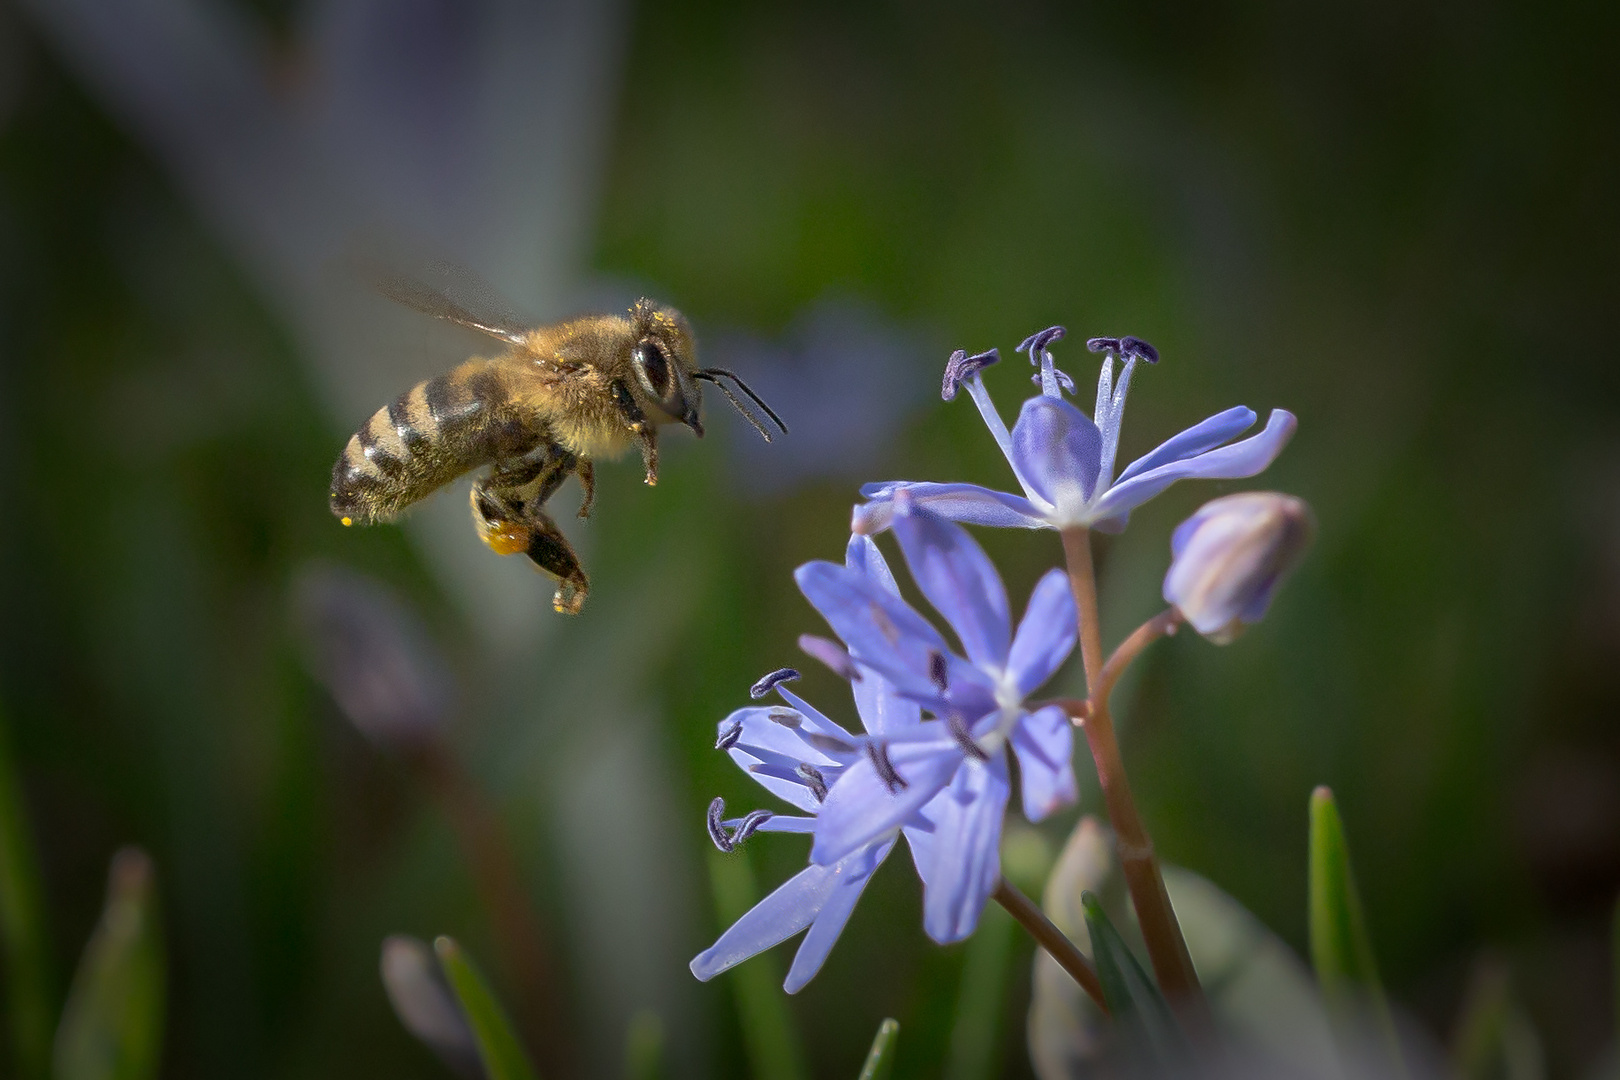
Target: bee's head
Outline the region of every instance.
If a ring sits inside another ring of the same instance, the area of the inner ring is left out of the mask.
[[[761,410],[785,434],[788,429],[774,411],[733,372],[720,368],[697,368],[690,326],[678,311],[644,298],[630,311],[636,338],[629,357],[637,386],[634,390],[644,409],[653,415],[664,414],[659,422],[687,424],[702,438],[700,381],[713,382],[726,398],[768,443],[773,438],[762,420],[721,379],[729,380]]]
[[[643,297],[630,312],[636,341],[631,347],[630,362],[635,384],[631,389],[642,408],[659,423],[684,423],[701,438],[704,433],[701,417],[702,396],[698,383],[694,344],[690,326],[682,315],[674,309]]]

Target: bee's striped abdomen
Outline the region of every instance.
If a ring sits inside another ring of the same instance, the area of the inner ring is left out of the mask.
[[[490,362],[473,360],[442,376],[418,384],[376,413],[352,436],[334,468],[330,500],[332,511],[347,523],[386,520],[454,478],[482,464],[524,453],[541,437],[514,414],[504,380]]]

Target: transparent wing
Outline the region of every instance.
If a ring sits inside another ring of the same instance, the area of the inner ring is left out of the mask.
[[[368,283],[386,297],[422,313],[456,323],[512,343],[521,343],[535,324],[519,316],[497,290],[471,268],[443,258],[420,259],[370,243],[362,250],[353,250],[345,261]]]

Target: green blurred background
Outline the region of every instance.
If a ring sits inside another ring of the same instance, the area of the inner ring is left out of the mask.
[[[1262,481],[1172,488],[1101,549],[1107,640],[1154,612],[1171,527],[1213,494],[1262,484],[1306,497],[1319,516],[1318,544],[1265,623],[1226,650],[1184,634],[1149,654],[1122,710],[1126,761],[1163,856],[1211,878],[1302,950],[1307,795],[1320,782],[1338,792],[1388,984],[1419,1025],[1446,1042],[1469,970],[1484,951],[1506,960],[1556,1076],[1577,1076],[1613,1037],[1606,929],[1620,883],[1620,416],[1613,310],[1620,291],[1620,120],[1615,7],[1536,4],[756,5],[690,2],[581,7],[330,0],[98,5],[0,2],[0,714],[42,874],[45,981],[54,1010],[100,910],[109,857],[130,842],[154,856],[171,974],[163,1076],[445,1076],[392,1016],[376,972],[384,935],[453,933],[482,961],[528,1035],[546,1030],[512,973],[453,815],[409,755],[358,732],[315,677],[295,597],[314,566],[366,574],[421,619],[455,680],[451,751],[506,834],[567,1020],[564,1046],[535,1047],[550,1075],[616,1075],[634,1016],[661,1018],[671,1075],[747,1075],[738,1004],[786,972],[781,951],[704,985],[684,966],[720,929],[701,813],[716,793],[743,807],[768,801],[712,747],[714,725],[818,623],[788,577],[800,561],[840,556],[858,483],[897,478],[1010,482],[971,405],[932,397],[948,349],[1000,347],[1011,359],[986,377],[1006,416],[1031,389],[1016,343],[1044,325],[1148,338],[1166,359],[1137,377],[1122,457],[1232,403],[1294,410],[1300,434]],[[342,530],[324,506],[330,462],[369,410],[480,346],[335,283],[323,270],[349,230],[379,225],[450,248],[543,318],[648,292],[681,307],[710,352],[755,378],[796,431],[770,447],[727,416],[704,443],[671,444],[656,490],[628,463],[600,469],[597,515],[576,530],[595,588],[580,619],[552,616],[547,582],[478,548],[456,484],[403,529]],[[879,875],[821,975],[787,1006],[812,1075],[852,1076],[881,1017],[901,1020],[900,1076],[946,1070],[966,947],[936,948],[922,935],[915,875],[898,858]],[[989,1074],[1024,1075],[1029,947],[1019,941],[1006,972]],[[983,534],[1018,604],[1061,551],[1051,534]],[[796,841],[763,837],[716,879],[769,887],[803,861]],[[849,718],[834,677],[807,671],[805,696]],[[1072,339],[1055,352],[1083,388],[1096,369]],[[1041,829],[1056,849],[1075,815]]]

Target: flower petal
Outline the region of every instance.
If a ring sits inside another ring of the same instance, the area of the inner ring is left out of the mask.
[[[893,573],[882,553],[870,536],[855,533],[851,535],[846,547],[845,567],[860,573],[880,585],[893,596],[900,596],[900,591]]]
[[[719,730],[723,734],[740,722],[742,730],[728,752],[734,762],[771,793],[801,809],[813,813],[819,808],[805,780],[793,779],[797,765],[803,761],[829,772],[840,764],[837,759],[808,744],[799,732],[768,719],[773,709],[765,707],[750,707],[737,710],[720,723]],[[854,744],[857,738],[846,733],[842,736]]]
[[[1072,767],[1073,725],[1061,706],[1047,706],[1028,716],[1015,727],[1009,740],[1018,758],[1024,816],[1032,822],[1038,822],[1057,809],[1074,803],[1078,797],[1077,783]]]
[[[1077,633],[1076,608],[1065,571],[1054,569],[1043,576],[1034,589],[1013,641],[1007,665],[1008,672],[1014,677],[1020,698],[1026,697],[1046,681],[1068,657],[1075,644]]]
[[[868,535],[880,533],[891,526],[894,512],[893,495],[898,490],[908,490],[916,503],[947,519],[970,524],[996,527],[1040,529],[1050,527],[1038,509],[1023,497],[966,483],[944,483],[892,481],[862,486],[861,494],[870,500],[853,508],[851,532]]]
[[[1165,464],[1198,455],[1223,444],[1245,431],[1255,423],[1257,417],[1253,410],[1243,406],[1236,406],[1210,417],[1172,437],[1149,453],[1133,462],[1123,471],[1115,482],[1116,486],[1140,474]]]
[[[948,646],[937,630],[900,599],[862,574],[830,562],[818,561],[799,566],[794,577],[802,592],[848,647],[857,660],[885,674],[902,693],[928,695],[936,692],[928,678],[931,653],[948,653]]]
[[[1131,511],[1180,479],[1191,478],[1229,479],[1253,476],[1262,471],[1274,460],[1294,434],[1298,420],[1290,413],[1281,409],[1272,411],[1262,432],[1239,442],[1208,451],[1198,456],[1165,464],[1139,474],[1114,486],[1105,493],[1094,509],[1092,517],[1098,529],[1117,532]]]
[[[813,863],[830,865],[906,820],[946,785],[963,761],[961,749],[948,739],[912,743],[898,742],[886,744],[890,762],[905,786],[893,792],[878,774],[869,758],[862,758],[839,777],[820,808],[820,821],[810,856]]]
[[[691,961],[690,970],[701,981],[706,981],[737,964],[789,938],[812,923],[839,884],[839,867],[811,865],[794,876],[747,912],[720,936],[714,944]]]
[[[1013,453],[1019,470],[1034,492],[1062,513],[1063,508],[1082,506],[1092,495],[1100,468],[1102,437],[1096,425],[1077,408],[1065,401],[1040,395],[1026,401],[1012,433]]]
[[[784,984],[784,990],[790,994],[802,989],[819,970],[844,927],[871,876],[893,849],[896,840],[892,837],[882,843],[865,846],[839,862],[833,869],[839,876],[838,884],[826,900],[796,954]]]
[[[926,843],[920,857],[928,862],[924,899],[924,929],[940,945],[961,940],[972,934],[984,906],[1000,878],[999,840],[1010,787],[1004,754],[997,753],[989,762],[965,764],[930,809],[936,827],[931,843]]]
[[[982,668],[999,671],[1006,665],[1011,636],[1008,600],[998,572],[981,547],[961,527],[915,505],[908,495],[898,496],[894,530],[913,578],[922,592],[952,627],[971,661]]]

